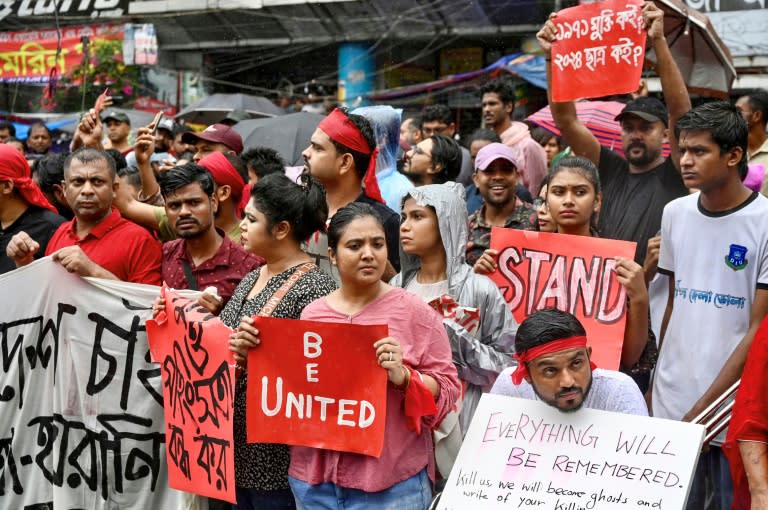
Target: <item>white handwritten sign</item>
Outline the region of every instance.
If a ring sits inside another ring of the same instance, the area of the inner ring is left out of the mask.
[[[157,287],[102,280],[85,280],[67,271],[49,257],[0,277],[0,295],[4,296],[0,313],[0,509],[74,509],[105,510],[119,508],[148,509],[182,509],[184,494],[168,488],[165,423],[163,413],[160,367],[150,362],[144,323],[151,313],[151,303],[160,291]]]
[[[655,509],[680,510],[684,508],[705,427],[687,423],[584,409],[571,413],[563,413],[545,403],[485,393],[480,402],[442,496],[438,508],[443,510],[502,509],[518,508],[550,510]]]

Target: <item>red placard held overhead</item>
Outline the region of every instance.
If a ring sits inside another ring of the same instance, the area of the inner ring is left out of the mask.
[[[580,320],[587,332],[588,344],[593,349],[592,360],[601,368],[617,370],[620,362],[626,318],[626,291],[616,278],[615,257],[634,258],[637,243],[632,242],[501,228],[492,228],[491,247],[499,252],[498,269],[489,276],[499,287],[515,318],[519,322],[540,309],[552,307],[572,313]]]
[[[378,457],[382,451],[386,413],[387,371],[378,365],[373,344],[388,334],[387,325],[368,326],[259,317],[254,317],[261,341],[260,345],[249,352],[246,413],[248,442],[281,443],[357,453]]]
[[[559,11],[553,21],[557,29],[556,38],[551,50],[551,94],[553,102],[561,102],[633,92],[637,89],[642,71],[645,54],[646,31],[642,19],[642,0],[607,0],[597,3],[577,6]]]
[[[233,360],[228,348],[228,339],[232,330],[205,309],[198,305],[196,299],[182,298],[164,286],[160,294],[165,298],[166,308],[155,319],[146,321],[147,334],[153,360],[159,363],[163,382],[163,401],[166,426],[166,446],[169,486],[183,491],[224,500],[235,503],[234,443],[233,438],[234,378]]]

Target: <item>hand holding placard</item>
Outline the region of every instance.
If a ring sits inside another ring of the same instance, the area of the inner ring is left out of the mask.
[[[491,247],[498,251],[498,270],[489,275],[500,289],[516,320],[521,322],[534,312],[550,306],[577,316],[586,329],[589,345],[593,347],[592,358],[600,368],[619,369],[626,321],[626,289],[619,281],[617,274],[619,265],[622,276],[633,282],[633,290],[641,283],[641,270],[632,261],[636,247],[634,242],[540,232],[531,232],[502,228],[492,228]]]
[[[704,431],[701,425],[593,410],[584,408],[574,413],[563,413],[541,402],[485,393],[482,398],[438,506],[441,510],[484,510],[514,508],[541,508],[561,510],[601,510],[631,508],[683,510]]]
[[[643,0],[607,0],[599,3],[582,5],[563,10],[551,16],[536,36],[545,52],[550,52],[551,66],[551,101],[564,102],[583,98],[598,97],[635,91],[641,75],[644,61],[646,34],[644,20],[652,22],[654,36],[658,33],[660,23],[653,9],[642,10]]]
[[[387,326],[367,326],[258,317],[251,326],[259,331],[259,347],[248,351],[247,406],[246,410],[248,441],[297,445],[358,453],[379,457],[383,446],[387,393],[387,372],[379,362],[384,359],[384,366],[395,366],[395,352],[389,362],[389,351],[395,349],[387,339]],[[382,339],[380,359],[373,344]]]
[[[230,356],[223,341],[232,330],[198,304],[196,299],[183,298],[164,286],[160,291],[164,309],[145,324],[153,359],[159,363],[163,381],[163,397],[166,424],[169,482],[170,487],[235,503],[233,422],[234,410],[234,377]]]

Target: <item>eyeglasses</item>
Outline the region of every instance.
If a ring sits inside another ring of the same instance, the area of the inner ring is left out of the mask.
[[[425,137],[430,137],[436,134],[440,134],[441,135],[445,133],[449,126],[445,125],[440,126],[428,127],[422,126],[422,132]]]

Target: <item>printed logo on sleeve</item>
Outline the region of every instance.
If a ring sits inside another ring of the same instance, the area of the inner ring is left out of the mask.
[[[735,244],[731,244],[729,248],[729,252],[725,259],[726,265],[735,271],[744,269],[749,264],[746,255],[748,250],[746,247]]]

